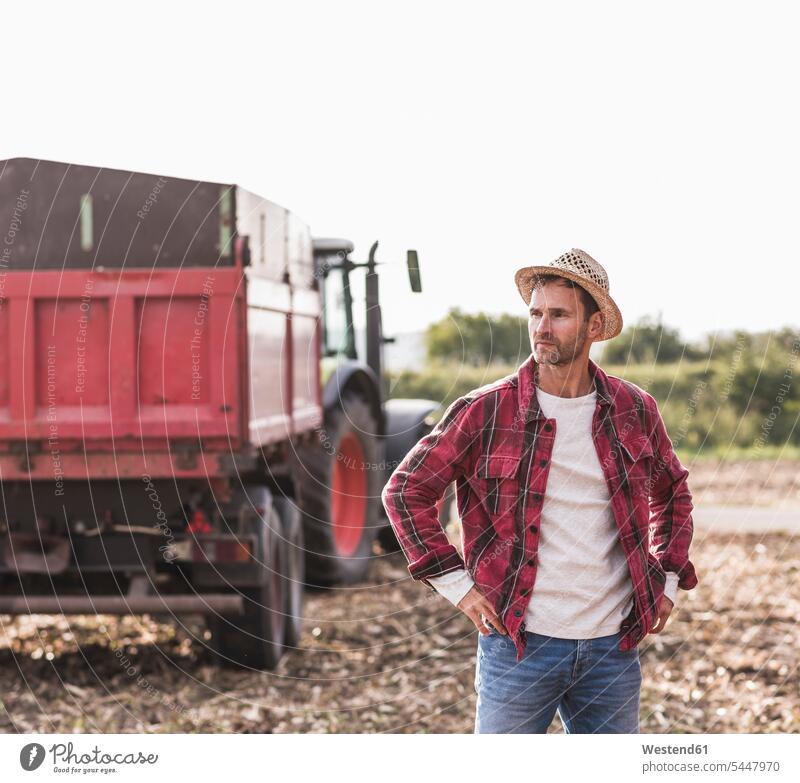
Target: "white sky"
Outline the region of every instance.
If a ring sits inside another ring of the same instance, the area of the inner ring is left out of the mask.
[[[689,338],[716,329],[797,326],[800,145],[797,92],[800,55],[790,3],[685,2],[403,3],[287,3],[285,7],[229,1],[202,6],[138,2],[127,9],[107,3],[54,4],[48,8],[13,2],[4,8],[1,157],[36,157],[241,184],[295,211],[319,235],[347,235],[364,258],[373,239],[380,239],[379,259],[391,262],[382,278],[385,332],[417,331],[455,305],[471,311],[526,313],[512,280],[518,266],[548,262],[572,246],[583,248],[604,264],[627,324],[658,311]],[[425,294],[410,294],[404,268],[406,247],[419,250]]]

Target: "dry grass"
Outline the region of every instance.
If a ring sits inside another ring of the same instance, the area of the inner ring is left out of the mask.
[[[309,594],[306,605],[307,620],[300,648],[288,653],[275,673],[239,672],[217,668],[203,646],[203,622],[178,628],[145,617],[3,618],[0,630],[0,731],[34,732],[471,732],[475,705],[473,682],[477,633],[447,602],[407,578],[403,557],[397,554],[377,558],[369,581],[354,588]],[[797,732],[800,728],[800,688],[797,670],[800,547],[795,537],[775,533],[767,536],[703,536],[692,553],[701,582],[693,592],[679,592],[677,606],[665,631],[641,642],[643,681],[641,722],[643,732]],[[550,731],[562,731],[557,717]]]

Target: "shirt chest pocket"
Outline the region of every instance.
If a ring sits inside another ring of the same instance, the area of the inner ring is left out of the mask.
[[[635,496],[649,496],[651,488],[653,457],[653,450],[648,438],[643,437],[624,440],[620,440],[619,444],[622,457],[621,463],[624,473],[620,478],[625,480]]]
[[[491,517],[503,517],[511,514],[521,501],[521,484],[519,476],[520,455],[490,453],[481,455],[477,462],[477,466],[471,478],[471,483],[478,500]]]

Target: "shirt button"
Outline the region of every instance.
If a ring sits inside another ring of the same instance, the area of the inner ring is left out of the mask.
[[[522,596],[526,596],[530,591],[528,588],[524,588],[520,590],[520,595]]]
[[[548,423],[547,422],[544,426],[544,430],[545,432],[549,432],[552,431],[552,425]]]
[[[529,529],[532,533],[536,533],[538,529],[538,528],[535,524],[531,524],[529,527]]]
[[[514,614],[516,617],[520,617],[522,615],[522,611],[520,610],[516,610],[515,609]]]
[[[547,459],[542,459],[540,462],[540,467],[545,467],[547,464]]]
[[[539,501],[543,498],[542,497],[541,493],[533,493],[533,498],[535,501]]]
[[[535,557],[532,557],[527,560],[527,565],[530,566],[534,566],[535,562]]]

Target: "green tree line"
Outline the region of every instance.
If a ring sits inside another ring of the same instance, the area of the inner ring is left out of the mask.
[[[752,333],[743,331],[712,335],[691,343],[683,342],[678,329],[662,324],[661,319],[646,318],[630,326],[604,346],[598,361],[605,371],[638,384],[656,398],[676,448],[683,454],[770,456],[782,453],[798,456],[800,448],[800,331],[787,327],[772,332]],[[511,373],[531,354],[526,319],[509,315],[466,314],[455,308],[441,321],[430,326],[426,333],[427,363],[421,370],[391,373],[389,379],[393,397],[420,397],[439,401],[443,409],[462,394]]]

